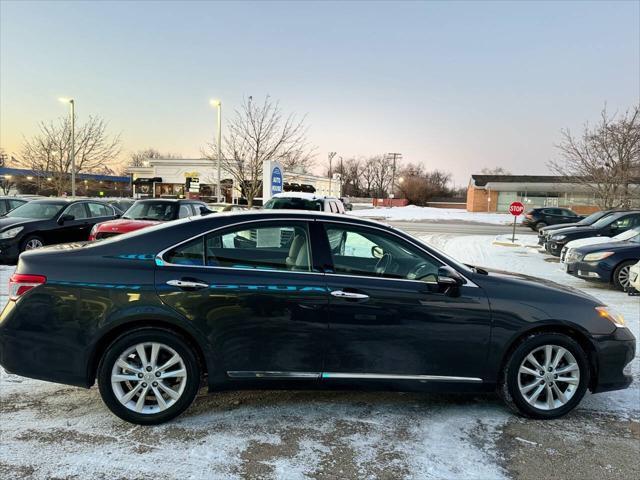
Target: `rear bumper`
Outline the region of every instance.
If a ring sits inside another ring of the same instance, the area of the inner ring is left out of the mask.
[[[618,328],[613,334],[604,336],[594,336],[598,364],[597,367],[598,374],[592,388],[594,393],[623,389],[627,388],[634,381],[630,371],[627,367],[635,357],[636,341],[632,333],[626,328]]]

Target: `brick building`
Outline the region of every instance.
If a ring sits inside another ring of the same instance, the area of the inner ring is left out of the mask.
[[[509,175],[472,175],[467,189],[467,211],[476,212],[501,212],[506,213],[511,202],[516,201],[521,201],[527,209],[538,207],[568,207],[580,214],[587,214],[599,210],[595,196],[586,186],[575,183],[568,182],[565,177],[555,176]],[[640,179],[635,179],[630,187],[633,197],[631,206],[640,208]]]

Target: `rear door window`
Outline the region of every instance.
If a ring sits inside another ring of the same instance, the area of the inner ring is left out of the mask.
[[[90,212],[90,217],[101,217],[112,216],[113,212],[111,208],[105,205],[97,203],[88,203],[88,207]]]

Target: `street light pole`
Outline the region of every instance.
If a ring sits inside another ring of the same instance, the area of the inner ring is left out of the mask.
[[[211,100],[210,103],[213,106],[217,108],[217,136],[216,140],[217,146],[217,180],[216,197],[218,202],[220,201],[221,191],[221,162],[222,158],[221,149],[221,123],[222,119],[221,106],[221,100]]]
[[[69,100],[71,112],[71,170],[72,170],[71,174],[72,190],[71,192],[72,198],[75,198],[76,192],[76,179],[75,156],[75,102],[73,98]]]
[[[76,180],[75,157],[75,99],[61,98],[59,100],[62,102],[70,104],[71,126],[71,146],[70,150],[71,164],[71,196],[75,198],[76,188]]]
[[[333,195],[332,194],[332,178],[333,174],[332,169],[332,160],[336,154],[336,152],[330,152],[328,153],[329,165],[329,196]]]

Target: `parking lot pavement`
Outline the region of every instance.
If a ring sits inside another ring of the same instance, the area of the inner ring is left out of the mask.
[[[640,478],[640,391],[637,381],[628,390],[588,396],[576,410],[562,419],[551,421],[529,421],[510,413],[494,395],[470,396],[382,392],[244,391],[199,395],[191,409],[170,424],[153,427],[135,426],[116,419],[102,404],[96,388],[86,390],[23,378],[0,371],[0,478],[208,478],[281,478],[285,479],[400,478],[445,478],[449,479],[536,478],[625,479]],[[464,261],[545,277],[585,290],[623,311],[634,334],[639,337],[640,302],[619,292],[591,286],[566,275],[533,249],[492,246],[492,236],[456,236],[436,232],[424,238]],[[6,298],[6,282],[13,268],[4,266],[0,268],[1,294]],[[640,361],[636,358],[632,370],[636,379],[640,378]]]

